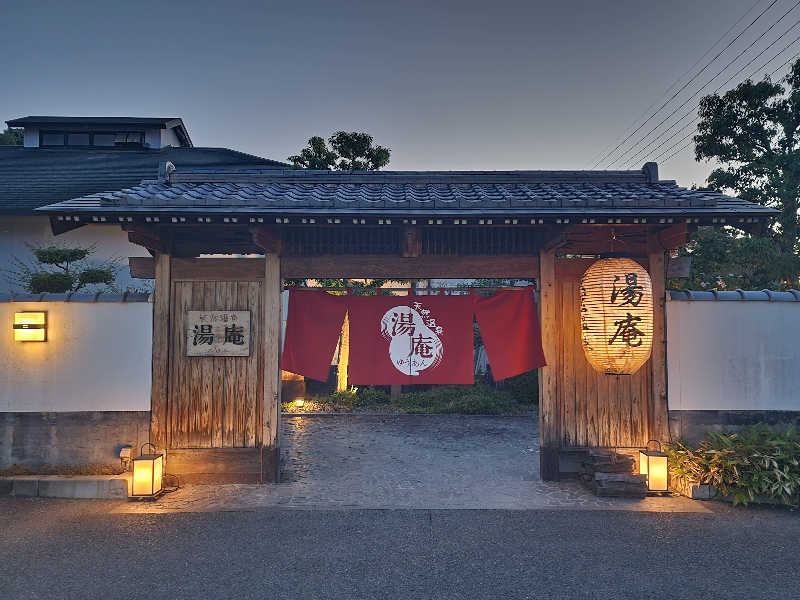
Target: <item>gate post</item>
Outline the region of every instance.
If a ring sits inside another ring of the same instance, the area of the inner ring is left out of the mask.
[[[150,433],[150,443],[154,444],[159,451],[166,449],[168,428],[167,414],[169,368],[170,319],[171,274],[171,255],[164,253],[157,253],[155,257],[155,286],[153,298],[151,398]]]
[[[280,362],[282,322],[281,307],[282,280],[280,270],[280,257],[276,252],[266,252],[265,259],[264,284],[263,288],[264,302],[264,383],[263,406],[261,421],[263,446],[262,457],[262,482],[278,482],[280,466],[279,435],[281,404],[281,379]]]
[[[652,385],[649,409],[649,438],[656,439],[662,442],[670,441],[669,433],[666,361],[665,304],[666,292],[665,288],[666,282],[665,250],[658,239],[651,235],[648,240],[648,264],[652,283],[653,303],[653,331],[651,361],[651,377]]]
[[[539,297],[540,319],[542,336],[542,345],[547,365],[539,369],[539,425],[540,447],[540,475],[543,480],[555,481],[559,479],[559,450],[560,442],[558,406],[556,399],[557,387],[558,332],[556,324],[555,250],[541,250],[540,254]]]

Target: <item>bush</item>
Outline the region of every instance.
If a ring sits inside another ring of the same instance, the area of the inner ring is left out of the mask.
[[[785,431],[778,431],[762,423],[733,432],[721,432],[711,433],[694,449],[681,442],[666,447],[671,473],[685,481],[693,481],[714,486],[720,495],[733,498],[734,504],[741,503],[745,505],[759,497],[764,497],[789,506],[800,506],[800,433],[793,427]]]
[[[503,382],[503,388],[509,392],[514,397],[517,402],[524,404],[538,404],[539,399],[538,396],[539,392],[538,383],[538,370],[533,370],[517,376],[509,378]]]
[[[355,395],[357,404],[364,406],[370,406],[390,403],[390,396],[384,391],[378,388],[370,387],[362,387],[357,389],[357,391]]]
[[[451,414],[511,414],[521,412],[520,408],[514,401],[513,397],[507,392],[497,390],[493,387],[485,384],[473,385],[451,385],[437,386],[425,391],[404,394],[392,404],[410,413]]]

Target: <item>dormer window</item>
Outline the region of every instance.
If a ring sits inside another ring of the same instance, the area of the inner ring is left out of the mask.
[[[40,136],[40,146],[78,146],[85,147],[89,146],[112,147],[143,147],[145,135],[143,131],[103,132],[74,132],[52,131],[41,131]]]

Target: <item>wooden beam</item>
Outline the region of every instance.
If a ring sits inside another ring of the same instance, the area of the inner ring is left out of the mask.
[[[540,442],[540,475],[543,480],[559,480],[558,454],[560,442],[560,433],[559,429],[560,417],[556,398],[557,388],[558,333],[556,323],[556,310],[555,250],[543,251],[539,252],[540,274],[538,281],[539,291],[539,306],[543,349],[547,365],[539,370],[539,420]]]
[[[685,245],[687,241],[689,230],[688,224],[684,223],[681,223],[662,230],[658,233],[657,238],[661,248],[668,250],[675,249]]]
[[[402,249],[401,255],[406,258],[416,258],[420,256],[422,252],[422,241],[419,228],[412,226],[402,228],[401,251]]]
[[[526,278],[537,277],[539,270],[539,262],[536,256],[421,256],[417,258],[407,258],[389,255],[329,255],[310,257],[283,257],[283,276],[290,279],[307,278],[374,278],[419,279],[442,278]]]
[[[155,287],[153,307],[152,357],[151,406],[150,441],[160,450],[166,449],[168,443],[167,436],[168,427],[167,416],[169,369],[170,322],[171,268],[171,257],[167,254],[158,254],[153,260],[155,268]]]
[[[56,217],[50,217],[51,230],[55,236],[59,235],[66,232],[76,229],[83,226],[87,224],[83,222],[63,221],[59,221]]]
[[[652,350],[650,362],[652,375],[651,379],[652,385],[648,415],[649,437],[664,442],[669,442],[666,357],[665,310],[666,289],[666,267],[665,254],[661,241],[650,238],[649,242],[650,250],[648,254],[649,270],[652,283],[654,313]]]
[[[253,243],[266,253],[281,254],[283,241],[281,232],[272,227],[262,226],[254,226],[249,229],[252,237]]]
[[[264,269],[263,293],[264,297],[264,388],[263,411],[261,418],[262,436],[264,447],[273,449],[273,453],[277,454],[279,428],[280,424],[281,380],[280,360],[281,344],[281,298],[282,286],[280,257],[275,254],[267,254],[262,262]]]
[[[128,238],[130,242],[144,247],[153,253],[167,254],[171,254],[173,233],[172,230],[154,227],[137,226],[135,229],[128,229]]]
[[[387,278],[410,279],[451,278],[533,278],[539,276],[539,258],[535,256],[498,255],[494,256],[421,256],[417,258],[406,258],[388,255],[327,255],[314,257],[281,257],[281,272],[283,277],[291,279],[320,278]],[[264,278],[263,259],[230,259],[173,258],[173,280],[259,280]],[[155,273],[153,259],[145,257],[129,257],[132,278],[153,278]]]

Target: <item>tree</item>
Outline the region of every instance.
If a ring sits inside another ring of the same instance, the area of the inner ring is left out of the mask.
[[[373,138],[369,133],[337,131],[328,138],[330,149],[322,137],[314,136],[308,140],[308,146],[302,149],[298,155],[289,156],[288,160],[297,168],[321,170],[378,170],[389,163],[391,150],[387,148],[373,144]],[[356,295],[365,295],[374,294],[376,290],[392,280],[384,279],[350,280],[340,279],[320,279],[317,284],[325,288],[342,288],[349,287]],[[349,322],[346,316],[342,329],[337,376],[337,391],[344,392],[347,388],[347,371],[349,355]],[[293,285],[305,285],[305,281],[293,281]]]
[[[724,279],[731,274],[755,286],[777,282],[792,285],[796,283],[800,265],[798,258],[800,227],[798,209],[800,198],[800,59],[791,66],[783,82],[773,83],[768,76],[758,82],[747,80],[722,95],[714,94],[705,97],[700,101],[698,133],[694,138],[696,160],[717,160],[721,165],[712,171],[706,183],[715,191],[731,191],[741,198],[778,209],[781,213],[769,225],[766,239],[757,242],[730,229],[725,231],[730,248],[726,250],[726,261],[719,261],[719,243],[726,240],[718,235],[698,234],[693,241],[698,255],[717,256],[714,260],[700,262],[702,268],[710,268],[717,262],[716,268],[735,267],[738,273],[714,273]],[[749,274],[742,270],[745,265],[741,257],[757,259],[759,267]]]
[[[373,137],[367,133],[338,131],[331,135],[328,141],[330,149],[322,137],[314,136],[308,140],[308,146],[302,149],[298,155],[289,156],[288,160],[297,168],[324,170],[377,170],[389,164],[391,149],[377,145],[373,145]]]
[[[96,263],[90,263],[88,259],[95,251],[95,245],[84,247],[74,247],[58,245],[29,245],[36,262],[32,265],[14,257],[15,269],[8,271],[8,279],[12,284],[21,286],[30,293],[56,293],[75,292],[90,286],[100,286],[104,289],[116,290],[114,284],[118,265],[115,260]]]
[[[24,141],[24,133],[22,128],[6,128],[0,135],[0,145],[23,145]]]
[[[670,287],[674,289],[766,289],[785,288],[790,286],[790,281],[784,279],[784,274],[792,271],[795,267],[796,258],[793,254],[782,251],[776,242],[768,237],[735,235],[731,230],[702,227],[692,237],[685,249],[681,249],[680,254],[692,256],[691,274],[688,279],[670,281]]]

